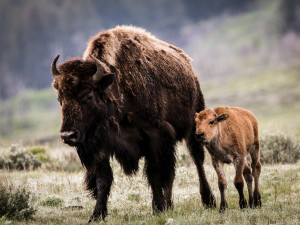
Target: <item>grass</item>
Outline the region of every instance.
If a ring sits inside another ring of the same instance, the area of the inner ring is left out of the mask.
[[[203,82],[201,87],[206,100],[207,108],[213,108],[220,105],[227,106],[237,106],[245,108],[253,112],[256,116],[259,122],[260,131],[266,130],[290,132],[292,130],[298,135],[300,135],[300,114],[298,113],[300,110],[300,91],[299,93],[300,78],[299,74],[300,64],[293,64],[295,65],[281,66],[270,69],[266,69],[256,73],[241,77],[230,78],[222,81],[218,80],[214,80]]]
[[[300,164],[270,165],[263,165],[260,183],[263,205],[262,209],[250,209],[240,210],[238,206],[238,194],[233,184],[234,174],[233,165],[225,166],[228,183],[227,197],[229,208],[225,213],[219,214],[217,209],[206,209],[201,205],[196,169],[183,145],[178,145],[178,160],[173,195],[174,209],[156,216],[152,216],[150,189],[142,172],[143,162],[140,163],[140,170],[136,176],[129,177],[125,176],[117,162],[112,160],[112,165],[114,173],[114,180],[108,204],[109,214],[106,220],[106,224],[166,224],[169,220],[169,224],[294,224],[298,224],[300,220],[300,187],[299,183],[300,173]],[[37,211],[33,220],[22,222],[14,221],[13,224],[85,224],[92,212],[95,202],[84,189],[83,183],[84,171],[70,172],[45,170],[29,171],[8,171],[2,170],[0,174],[0,180],[3,185],[23,186],[29,188],[35,195],[35,203]],[[207,153],[205,167],[208,179],[219,204],[220,200],[217,184],[217,176],[210,162],[210,158]],[[59,151],[71,151],[68,149],[59,149]],[[248,191],[244,189],[246,196]]]

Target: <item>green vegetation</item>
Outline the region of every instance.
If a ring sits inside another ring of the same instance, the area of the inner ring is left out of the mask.
[[[0,145],[6,145],[12,142],[18,142],[21,140],[27,143],[40,143],[51,142],[58,139],[58,133],[60,125],[60,110],[55,91],[51,88],[40,91],[27,91],[9,101],[2,102],[0,110],[1,117],[0,118],[0,127],[1,125],[0,136],[2,141]]]
[[[270,164],[283,163],[297,163],[300,159],[300,138],[298,137],[293,136],[289,136],[282,134],[273,134],[265,133],[260,137],[261,157],[261,162],[265,164],[266,163]]]
[[[140,170],[135,177],[126,177],[117,162],[113,160],[114,181],[108,204],[109,213],[105,224],[276,224],[298,224],[300,220],[300,188],[299,184],[300,166],[300,113],[300,63],[296,60],[300,57],[299,36],[292,32],[285,34],[279,34],[280,13],[279,8],[282,1],[278,1],[261,1],[255,10],[251,10],[245,13],[233,15],[224,15],[184,27],[182,36],[186,43],[183,49],[194,59],[193,65],[198,75],[208,108],[219,106],[237,106],[249,109],[255,114],[259,122],[262,170],[260,184],[263,205],[261,209],[248,209],[240,210],[238,204],[238,194],[233,184],[234,174],[234,166],[225,166],[228,182],[227,198],[229,207],[225,213],[219,214],[217,209],[205,209],[201,204],[197,172],[190,155],[182,142],[177,147],[177,165],[173,191],[174,209],[153,217],[151,206],[151,192],[142,170],[144,162],[140,161]],[[92,213],[95,202],[84,189],[84,173],[76,151],[69,147],[61,147],[58,135],[61,121],[60,109],[55,92],[52,88],[36,91],[28,90],[10,100],[2,101],[0,105],[0,170],[0,224],[8,224],[11,219],[13,224],[85,224]],[[206,154],[205,168],[209,182],[219,205],[220,199],[216,174],[211,164],[209,155]],[[13,143],[22,143],[27,148],[17,146],[7,149]],[[34,201],[28,188],[36,193]],[[34,217],[34,221],[17,221]],[[37,202],[36,209],[32,202]]]
[[[32,206],[32,196],[31,192],[26,189],[27,188],[19,187],[13,190],[11,187],[7,188],[1,185],[0,186],[0,218],[2,217],[8,220],[25,220],[32,219],[34,214],[36,213],[36,209]],[[1,219],[0,222],[1,224]]]
[[[55,207],[59,207],[63,205],[64,201],[62,198],[54,196],[50,196],[48,197],[44,200],[41,203],[42,206]]]
[[[41,166],[41,162],[30,152],[26,151],[27,150],[18,146],[12,146],[7,157],[6,155],[0,156],[0,169],[17,170],[23,170],[36,169],[40,167]]]
[[[300,219],[300,192],[299,182],[300,164],[270,165],[263,165],[260,181],[260,188],[262,196],[262,208],[240,210],[238,204],[238,194],[233,182],[235,172],[233,165],[224,166],[228,181],[227,197],[229,208],[225,213],[219,214],[218,209],[204,209],[200,198],[197,174],[194,164],[189,164],[189,155],[177,166],[173,192],[174,208],[159,215],[153,216],[151,206],[151,192],[141,168],[136,176],[129,177],[124,174],[116,161],[111,161],[114,173],[114,182],[108,204],[109,214],[106,220],[106,224],[164,224],[168,222],[172,224],[231,224],[235,225],[246,224],[296,224]],[[26,224],[85,224],[92,213],[95,202],[84,189],[83,180],[84,174],[80,172],[74,173],[51,171],[45,172],[41,171],[11,172],[1,170],[0,181],[16,185],[21,181],[34,190],[38,190],[36,200],[39,204],[33,221],[26,222]],[[208,180],[217,199],[217,203],[220,204],[220,198],[215,171],[211,165],[209,155],[207,154],[205,166]],[[178,155],[188,154],[184,147],[179,146]],[[14,224],[23,224],[23,222],[14,221]],[[142,160],[139,167],[142,168],[144,164]],[[247,197],[247,189],[243,190]]]

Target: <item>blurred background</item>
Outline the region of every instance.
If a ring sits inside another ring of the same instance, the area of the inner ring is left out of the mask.
[[[16,143],[26,144],[31,143],[41,144],[58,141],[61,118],[60,109],[55,92],[51,87],[52,77],[49,65],[57,54],[61,55],[60,62],[72,57],[81,57],[90,37],[101,31],[123,24],[143,27],[160,39],[182,48],[193,60],[193,67],[199,78],[202,90],[209,108],[221,105],[243,107],[252,111],[258,118],[261,131],[279,132],[300,134],[300,1],[296,0],[155,0],[148,1],[132,0],[113,0],[109,1],[99,0],[50,0],[0,0],[0,147]]]

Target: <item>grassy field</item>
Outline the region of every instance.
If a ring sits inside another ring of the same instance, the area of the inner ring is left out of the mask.
[[[260,133],[280,133],[294,138],[300,136],[300,65],[299,61],[300,53],[299,43],[300,37],[290,33],[281,38],[278,32],[278,7],[281,1],[260,1],[261,7],[239,15],[225,15],[187,27],[182,31],[186,36],[187,43],[183,48],[193,59],[193,67],[198,75],[208,109],[218,106],[238,106],[246,108],[253,112],[258,118]],[[58,144],[61,119],[60,107],[54,90],[49,87],[48,89],[32,91],[28,90],[8,100],[0,101],[0,157],[7,153],[11,144],[16,143],[26,146],[39,144],[46,147],[46,153],[39,155],[46,162],[40,169],[32,171],[14,171],[0,170],[0,184],[13,187],[24,186],[33,193],[32,201],[37,211],[32,221],[8,221],[0,217],[0,225],[5,224],[85,224],[92,213],[95,202],[84,189],[83,180],[84,174],[75,151],[71,148]],[[260,182],[263,205],[261,209],[248,209],[240,210],[238,206],[238,194],[233,184],[234,170],[232,165],[225,167],[228,180],[228,188],[227,192],[229,208],[225,213],[219,214],[217,209],[206,209],[201,205],[196,169],[184,146],[178,144],[176,176],[173,195],[174,209],[156,216],[152,215],[150,190],[143,173],[143,160],[140,164],[140,170],[136,176],[126,177],[117,163],[113,160],[114,181],[108,205],[109,213],[106,224],[254,224],[300,224],[300,163],[290,164],[263,165]],[[205,167],[208,178],[219,205],[220,200],[216,174],[210,162],[210,158],[207,153]],[[277,157],[288,152],[283,143]],[[49,156],[52,161],[47,163]]]
[[[114,181],[108,205],[109,213],[105,224],[240,224],[300,224],[300,164],[274,165],[263,165],[260,181],[263,207],[259,209],[248,209],[240,210],[238,206],[238,194],[233,184],[234,170],[233,165],[225,166],[228,182],[227,196],[229,208],[225,213],[219,214],[218,209],[206,209],[201,205],[196,169],[183,145],[178,145],[178,159],[173,197],[174,203],[174,209],[156,216],[152,216],[150,189],[142,172],[143,162],[140,163],[140,170],[137,176],[129,177],[125,176],[118,164],[113,160]],[[17,222],[13,220],[13,224],[85,224],[92,212],[95,202],[84,189],[83,182],[84,171],[72,173],[66,172],[56,172],[43,169],[33,171],[1,171],[0,178],[2,184],[14,186],[26,186],[33,194],[33,203],[37,210],[33,220]],[[220,201],[219,192],[217,188],[217,177],[210,163],[210,158],[207,153],[205,166],[209,182],[217,199],[218,205]],[[59,149],[53,154],[63,154],[57,151],[74,151],[69,149]],[[7,224],[2,217],[0,224]],[[53,200],[56,204],[49,204],[49,199]],[[243,191],[247,195],[247,189]]]

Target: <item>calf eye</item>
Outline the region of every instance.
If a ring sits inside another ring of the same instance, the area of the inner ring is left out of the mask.
[[[210,121],[209,124],[214,124],[214,121]]]

